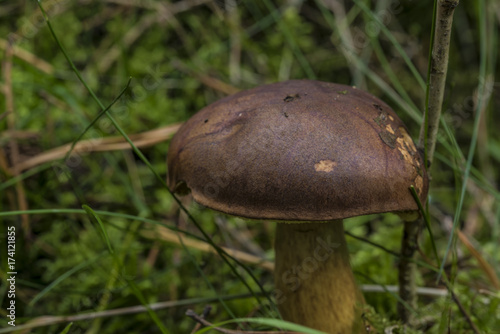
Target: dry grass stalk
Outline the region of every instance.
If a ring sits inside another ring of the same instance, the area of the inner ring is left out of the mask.
[[[149,238],[158,239],[180,245],[181,239],[184,244],[187,247],[209,253],[217,253],[210,244],[194,239],[185,237],[164,227],[159,226],[154,230],[145,231],[141,234]],[[271,261],[263,259],[260,257],[238,250],[225,247],[221,247],[226,253],[240,261],[256,265],[267,270],[272,271],[274,270],[274,263]]]
[[[91,152],[99,152],[131,149],[130,145],[125,140],[122,136],[107,138],[99,138],[79,141],[74,148],[71,154],[87,154]],[[138,148],[148,147],[167,140],[177,131],[181,124],[174,124],[153,130],[137,134],[129,135],[130,138]],[[71,146],[71,143],[47,151],[24,161],[10,168],[13,170],[17,170],[20,172],[48,162],[58,160],[64,158]]]
[[[417,145],[419,149],[423,149],[427,167],[432,160],[436,142],[442,108],[448,63],[450,41],[454,9],[458,6],[459,0],[438,0],[435,27],[435,37],[432,51],[430,68],[428,108],[421,127],[419,141]],[[416,267],[414,263],[408,260],[413,258],[418,242],[419,226],[423,226],[423,219],[411,222],[405,221],[404,234],[402,241],[401,252],[404,257],[399,265],[399,275],[400,297],[413,308],[417,309],[417,298],[415,282],[416,271]],[[398,306],[398,313],[403,323],[410,324],[414,321],[413,316],[401,303]]]
[[[12,55],[22,60],[36,68],[41,71],[51,76],[54,72],[54,69],[52,65],[42,59],[27,51],[17,46],[13,45],[12,47]],[[4,39],[0,38],[0,49],[5,50],[7,49],[9,42]]]
[[[14,54],[13,45],[11,41],[8,41],[5,50],[5,58],[2,63],[2,66],[4,82],[3,90],[5,97],[5,109],[7,114],[6,118],[9,131],[15,131],[16,127],[15,122],[14,98],[12,84],[12,61]],[[16,183],[15,187],[18,210],[25,211],[29,210],[25,191],[22,180],[21,180]],[[18,143],[14,140],[10,140],[9,144],[10,150],[10,159],[14,165],[19,161],[20,157]],[[28,214],[21,214],[22,228],[25,236],[29,241],[31,238],[31,230],[29,216]],[[20,170],[14,167],[10,172],[11,175],[15,176],[19,175]]]

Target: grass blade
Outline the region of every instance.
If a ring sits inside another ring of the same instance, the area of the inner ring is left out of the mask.
[[[67,334],[72,326],[73,324],[73,322],[70,322],[63,330],[61,333],[62,334]]]
[[[154,311],[149,308],[146,299],[140,290],[137,286],[134,281],[122,275],[123,276],[119,277],[126,281],[127,284],[131,289],[136,297],[147,309],[149,315],[163,334],[168,334],[170,333],[160,320]],[[114,251],[110,241],[104,225],[101,220],[95,212],[88,205],[83,205],[82,207],[90,218],[92,220],[96,221],[98,224],[108,247],[109,252],[113,258],[115,264],[119,269],[123,268],[123,262]]]
[[[286,25],[281,18],[278,9],[276,9],[274,4],[269,0],[264,0],[264,3],[270,12],[275,22],[285,37],[290,47],[293,51],[296,57],[303,69],[309,79],[315,79],[316,76],[311,66],[308,61],[305,57],[302,51],[297,44],[294,37],[291,33]]]
[[[84,262],[72,268],[64,273],[55,280],[41,291],[29,302],[28,306],[31,308],[41,299],[47,294],[51,292],[55,288],[63,281],[77,272],[83,269],[92,264],[102,256],[102,254],[98,255],[100,256],[95,257]]]
[[[196,332],[195,334],[202,334],[207,332],[217,327],[222,326],[229,324],[236,323],[250,323],[288,330],[294,331],[294,333],[313,334],[326,334],[326,333],[303,326],[292,323],[285,321],[276,319],[262,318],[239,318],[218,323],[202,329]],[[191,310],[188,310],[187,315],[192,316],[194,312],[188,312]]]
[[[76,145],[89,129],[91,129],[96,122],[104,115],[108,112],[113,105],[117,102],[126,91],[129,87],[132,78],[129,78],[129,79],[125,87],[111,103],[104,109],[100,112],[98,114],[84,130],[73,142],[71,146],[63,160],[67,160],[71,154],[71,153]]]
[[[97,215],[89,206],[85,205],[81,206],[85,211],[91,220],[92,221],[96,222],[99,227],[108,248],[110,254],[114,256],[114,252],[112,246],[105,228],[101,220]]]
[[[364,3],[358,0],[354,0],[354,3],[360,8],[371,18],[376,22],[381,30],[384,34],[391,42],[405,62],[412,73],[417,82],[424,91],[426,85],[420,74],[411,60],[406,53],[403,48],[392,33],[388,30],[379,17],[372,12]]]

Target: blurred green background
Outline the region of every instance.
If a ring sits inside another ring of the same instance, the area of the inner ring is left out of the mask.
[[[2,64],[0,104],[0,305],[0,333],[15,329],[8,325],[7,227],[16,226],[16,326],[29,322],[39,324],[21,333],[61,333],[70,321],[62,319],[58,324],[42,325],[40,317],[74,315],[172,301],[171,307],[128,315],[121,311],[111,316],[75,321],[67,333],[191,333],[196,323],[184,314],[189,307],[200,314],[208,303],[214,308],[206,318],[213,323],[240,317],[278,318],[272,306],[261,294],[260,284],[267,292],[273,289],[272,271],[254,261],[247,264],[254,277],[237,265],[238,276],[218,255],[199,249],[206,243],[194,237],[201,235],[145,163],[129,149],[112,147],[107,139],[121,135],[105,115],[80,140],[96,139],[64,163],[61,159],[68,148],[49,151],[76,140],[102,110],[73,72],[52,35],[35,0],[0,1],[0,59]],[[175,1],[121,0],[43,0],[43,6],[59,40],[86,83],[106,107],[117,98],[131,77],[130,86],[108,111],[127,135],[163,129],[150,146],[137,144],[155,171],[165,179],[168,141],[176,123],[182,122],[206,105],[236,91],[271,82],[307,78],[353,85],[368,91],[390,104],[407,125],[415,141],[418,137],[425,100],[433,1],[353,1],[187,0]],[[500,96],[498,44],[500,1],[462,1],[455,11],[442,121],[449,131],[441,130],[431,171],[433,176],[429,210],[435,242],[440,256],[444,255],[460,195],[468,152],[473,141],[478,141],[458,223],[466,241],[455,237],[445,268],[463,308],[482,333],[500,333],[500,268],[500,180]],[[346,220],[346,231],[367,240],[347,237],[358,284],[397,285],[397,257],[366,240],[399,253],[402,224],[396,215],[377,215]],[[205,209],[182,197],[183,202],[214,243],[254,255],[258,259],[273,260],[273,222],[247,222]],[[463,313],[450,297],[420,296],[418,314],[421,333],[472,333]],[[380,332],[391,326],[397,332],[396,296],[386,292],[365,292],[365,297],[372,310],[365,315],[365,322]],[[418,286],[442,289],[433,270],[419,265]],[[418,260],[435,266],[429,234],[423,231]],[[232,324],[229,329],[271,330],[264,325]],[[84,204],[97,211],[94,217],[81,209]],[[251,290],[261,297],[240,297]],[[176,234],[164,226],[190,232]],[[235,299],[221,303],[224,297]]]

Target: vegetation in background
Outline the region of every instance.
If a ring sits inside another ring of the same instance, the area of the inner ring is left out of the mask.
[[[272,272],[261,261],[244,262],[248,271],[231,259],[226,262],[217,254],[204,249],[203,235],[139,156],[129,149],[116,149],[105,139],[122,135],[104,114],[79,141],[90,144],[66,161],[47,159],[37,164],[36,160],[50,150],[75,141],[102,110],[72,70],[48,28],[36,1],[0,2],[0,60],[2,64],[0,106],[0,333],[15,329],[7,325],[7,226],[16,226],[16,325],[33,324],[35,333],[190,333],[197,323],[185,314],[188,308],[201,315],[206,304],[214,307],[205,319],[214,324],[237,318],[280,318],[262,291],[273,292]],[[211,102],[236,91],[275,81],[306,78],[355,85],[387,101],[406,123],[414,140],[418,137],[424,105],[433,3],[406,0],[360,1],[181,0],[173,2],[145,0],[43,0],[42,5],[59,40],[87,85],[106,108],[117,99],[108,112],[128,136],[178,124]],[[440,257],[445,255],[457,207],[462,208],[458,221],[460,233],[455,236],[444,269],[450,279],[455,296],[420,295],[417,315],[419,333],[472,333],[470,321],[483,333],[500,333],[500,190],[500,115],[500,85],[498,79],[500,2],[481,0],[474,2],[463,1],[456,7],[441,128],[433,164],[429,211],[434,239]],[[391,287],[397,284],[397,267],[402,228],[401,220],[392,214],[348,219],[345,224],[353,268],[360,285],[381,284]],[[214,244],[252,254],[256,259],[272,261],[273,222],[249,222],[217,213],[180,199]],[[366,324],[380,331],[402,332],[396,310],[397,294],[386,292],[364,292],[370,308],[365,315]],[[417,285],[447,291],[438,278],[430,237],[424,230],[420,239]],[[153,145],[143,145],[133,139],[156,173],[165,178],[169,135]],[[91,311],[104,315],[109,310],[139,307],[170,300],[169,307],[127,314],[123,311],[93,320],[87,316]],[[459,202],[467,156],[474,140],[477,145],[463,203]],[[249,330],[271,330],[271,323],[226,323],[225,328]],[[41,317],[79,315],[83,318],[44,324]],[[473,126],[479,114],[481,118],[476,133]]]

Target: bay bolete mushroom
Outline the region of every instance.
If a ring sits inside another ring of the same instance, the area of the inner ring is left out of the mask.
[[[278,221],[275,244],[275,279],[277,304],[283,319],[330,333],[346,333],[363,332],[359,307],[363,299],[356,286],[350,265],[343,229],[343,218],[368,214],[390,212],[417,212],[418,208],[409,188],[412,184],[423,201],[427,194],[428,182],[422,158],[402,122],[389,106],[374,96],[350,86],[309,80],[294,80],[257,87],[222,99],[202,109],[184,124],[172,139],[168,155],[168,184],[175,191],[192,193],[194,200],[207,207],[232,215],[254,219]]]

